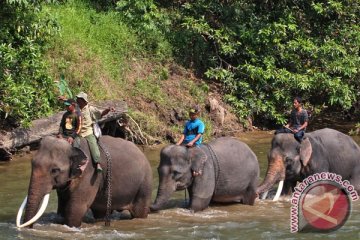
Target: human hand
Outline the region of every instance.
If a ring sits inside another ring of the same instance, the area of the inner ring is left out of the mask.
[[[67,138],[68,143],[71,144],[73,143],[74,139],[72,137],[68,137],[70,138]]]
[[[63,101],[67,100],[68,99],[64,96],[58,96],[58,100]]]
[[[190,143],[186,144],[187,147],[193,147],[194,143],[192,142],[188,142]]]

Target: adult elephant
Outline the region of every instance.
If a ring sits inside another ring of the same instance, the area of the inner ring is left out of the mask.
[[[184,146],[170,145],[163,148],[160,154],[160,161],[158,169],[159,177],[159,184],[157,196],[155,201],[151,208],[154,211],[162,209],[174,191],[188,189],[190,196],[190,209],[197,211],[205,209],[211,201],[223,203],[234,202],[239,202],[245,204],[253,205],[256,197],[256,187],[258,182],[259,172],[259,166],[256,156],[246,144],[233,138],[223,137],[214,140],[207,144],[204,144],[199,147],[188,148]],[[193,177],[193,171],[202,173],[200,176]]]
[[[277,192],[280,194],[284,179],[285,180],[283,193],[288,193],[296,186],[297,181],[301,181],[310,175],[322,172],[331,172],[342,176],[342,179],[347,179],[354,186],[358,193],[360,193],[360,147],[356,144],[352,138],[342,133],[332,129],[326,128],[305,134],[305,137],[301,144],[294,139],[293,134],[276,134],[272,140],[271,149],[268,155],[268,169],[264,180],[257,190],[258,194],[268,191],[274,184],[280,181],[279,187]],[[276,201],[279,194],[277,194]]]
[[[58,214],[64,217],[65,225],[79,227],[86,212],[91,209],[95,218],[101,218],[105,217],[107,209],[107,182],[106,171],[108,167],[105,153],[101,150],[101,162],[104,169],[104,173],[97,173],[88,156],[91,156],[86,141],[81,141],[81,150],[77,148],[72,147],[67,141],[50,136],[43,138],[39,149],[32,161],[32,170],[24,219],[25,223],[20,226],[29,226],[38,219],[33,219],[34,216],[40,217],[36,213],[44,196],[48,197],[48,195],[52,189],[57,189],[58,199]],[[111,210],[129,210],[133,217],[146,218],[148,214],[151,201],[152,181],[152,173],[150,165],[147,159],[141,151],[132,143],[119,138],[115,138],[108,136],[104,136],[99,139],[111,157]],[[18,226],[21,219],[17,219]]]

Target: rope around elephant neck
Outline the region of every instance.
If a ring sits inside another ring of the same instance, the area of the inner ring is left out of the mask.
[[[100,140],[98,141],[99,145],[105,154],[107,161],[106,182],[107,196],[106,217],[105,215],[105,226],[110,226],[110,220],[111,210],[112,200],[111,202],[112,194],[112,184],[111,186],[112,171],[111,156],[110,154],[102,142]]]
[[[214,194],[216,193],[216,189],[218,184],[220,173],[220,165],[216,154],[210,145],[211,144],[206,144],[207,148],[208,147],[210,155],[214,163],[214,167],[216,166],[217,169],[213,169],[215,170],[215,181]]]

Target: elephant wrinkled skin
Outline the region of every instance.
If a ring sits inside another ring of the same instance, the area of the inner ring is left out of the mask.
[[[79,227],[86,212],[91,209],[95,218],[101,218],[105,217],[106,211],[106,168],[107,170],[106,158],[102,150],[101,153],[101,162],[104,169],[104,173],[96,173],[93,165],[91,159],[86,159],[90,154],[86,141],[81,142],[83,151],[73,147],[64,140],[48,136],[41,141],[40,148],[32,160],[32,169],[24,220],[27,221],[34,216],[43,197],[53,189],[56,189],[58,194],[58,212],[64,219],[65,224],[71,226]],[[119,138],[115,138],[108,136],[103,136],[100,140],[106,147],[112,159],[112,210],[129,210],[133,217],[139,217],[143,218],[147,217],[151,200],[152,180],[152,173],[150,165],[144,154],[132,143]]]
[[[252,151],[245,143],[230,137],[223,137],[211,141],[208,145],[204,144],[199,147],[188,148],[184,146],[170,145],[163,148],[160,154],[160,163],[158,168],[159,176],[159,184],[157,196],[155,201],[151,208],[154,211],[161,209],[168,200],[173,192],[179,190],[188,189],[190,196],[190,209],[197,211],[205,209],[211,201],[220,203],[239,202],[245,204],[253,205],[256,197],[256,190],[259,174],[259,167],[257,159],[255,155]],[[192,171],[203,172],[200,176],[193,176]]]

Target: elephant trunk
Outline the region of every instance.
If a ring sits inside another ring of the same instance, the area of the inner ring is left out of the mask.
[[[175,181],[174,181],[168,177],[168,178],[162,180],[159,185],[158,190],[157,196],[155,200],[154,204],[151,205],[150,208],[151,211],[157,211],[163,208],[165,204],[166,203],[167,203],[171,195],[176,189],[176,185]]]
[[[277,155],[275,158],[271,158],[269,161],[267,172],[265,177],[263,181],[257,189],[257,194],[259,194],[267,191],[279,180],[284,180],[285,178],[285,167],[281,156]]]
[[[43,199],[45,195],[51,191],[52,187],[49,183],[48,185],[46,179],[44,176],[35,176],[39,174],[36,174],[32,173],[28,191],[28,197],[25,210],[24,222],[28,222],[29,220],[33,218],[38,211],[40,204]],[[32,227],[32,225],[29,226]]]

